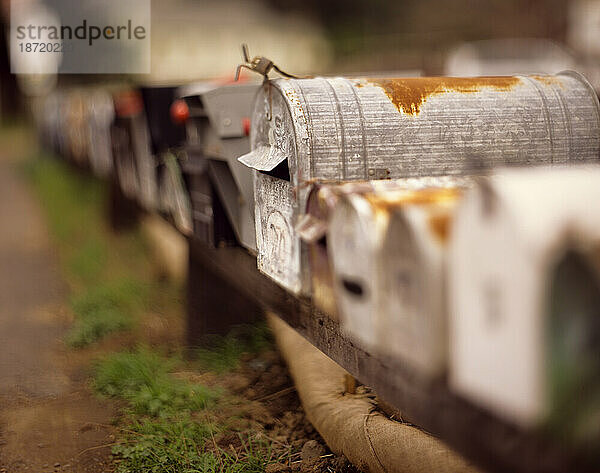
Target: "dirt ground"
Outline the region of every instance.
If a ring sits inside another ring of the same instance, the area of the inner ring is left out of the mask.
[[[166,324],[150,313],[133,332],[117,335],[86,350],[74,351],[66,347],[62,341],[70,322],[65,305],[68,296],[66,285],[62,282],[57,254],[47,230],[41,209],[18,170],[18,163],[0,146],[0,267],[0,473],[36,472],[70,472],[97,473],[114,471],[110,450],[119,434],[114,422],[119,416],[118,404],[97,397],[89,388],[90,362],[100,354],[133,346],[142,339],[145,343],[176,345],[182,340],[183,320],[178,328]],[[277,351],[272,350],[242,360],[242,368],[225,375],[213,375],[213,380],[241,398],[242,405],[221,414],[241,421],[266,437],[276,451],[293,452],[287,463],[267,466],[267,473],[302,472],[357,472],[345,459],[332,454],[306,418],[285,365]],[[219,447],[236,449],[239,436],[225,434],[215,439]],[[184,377],[211,377],[210,373],[192,373],[180,373]]]
[[[61,341],[68,322],[61,307],[66,293],[59,272],[57,257],[50,242],[39,206],[18,174],[16,163],[7,156],[0,156],[0,186],[2,193],[0,206],[0,473],[68,471],[92,472],[107,471],[109,448],[100,446],[110,443],[113,435],[109,424],[115,412],[109,403],[99,401],[87,388],[85,378],[77,374]]]

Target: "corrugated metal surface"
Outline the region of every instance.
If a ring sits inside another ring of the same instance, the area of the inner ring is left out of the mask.
[[[259,93],[254,109],[251,134],[252,152],[240,158],[243,163],[255,169],[280,175],[288,166],[290,183],[294,189],[292,218],[286,225],[292,226],[305,207],[307,191],[301,184],[312,179],[349,180],[467,174],[479,169],[502,165],[555,164],[596,160],[600,152],[600,123],[598,98],[585,79],[574,72],[553,76],[539,76],[460,78],[348,79],[343,78],[281,79],[270,82]],[[283,251],[287,255],[295,255],[295,262],[282,257],[269,264],[270,258],[259,258],[261,271],[269,275],[290,271],[299,276],[285,288],[295,292],[307,292],[309,278],[301,270],[307,257],[301,252],[297,237],[293,235],[286,240],[293,246]],[[257,206],[257,232],[266,231],[267,211]],[[268,237],[260,240],[267,246],[258,248],[259,255],[273,252]]]
[[[301,277],[299,259],[300,246],[297,241],[292,222],[294,221],[294,193],[290,182],[266,175],[255,175],[255,194],[256,208],[261,210],[255,214],[257,233],[257,248],[261,250],[257,254],[257,263],[259,268],[268,269],[269,276],[282,286],[289,288],[294,292],[299,292]]]

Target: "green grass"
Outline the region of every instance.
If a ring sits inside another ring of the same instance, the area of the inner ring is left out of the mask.
[[[211,442],[214,431],[211,425],[187,420],[163,421],[145,420],[129,426],[127,437],[113,448],[113,454],[119,458],[117,472],[124,473],[263,473],[267,465],[273,461],[268,443],[264,441],[240,434],[241,448],[234,452],[217,447]]]
[[[115,235],[106,227],[104,211],[108,196],[105,183],[74,170],[67,164],[46,155],[28,162],[24,168],[42,204],[51,233],[56,243],[64,278],[70,289],[69,306],[75,318],[65,342],[74,349],[84,347],[114,332],[131,329],[149,311],[157,313],[181,313],[182,287],[176,283],[156,281],[146,243],[138,230]],[[186,365],[177,357],[167,357],[145,347],[134,351],[110,354],[96,364],[92,384],[100,395],[121,400],[124,404],[120,425],[126,426],[113,449],[117,471],[121,473],[196,472],[256,473],[264,471],[267,464],[273,461],[270,443],[256,434],[240,432],[220,413],[232,397],[223,390],[180,379],[172,374]],[[273,345],[265,325],[256,327],[239,327],[226,337],[216,337],[211,340],[211,349],[197,349],[194,365],[220,373],[238,368],[242,354],[259,352]],[[231,434],[233,428],[239,438],[235,450],[219,448],[214,436]]]
[[[146,420],[132,423],[128,429],[128,436],[120,443],[113,448],[113,454],[117,455],[120,459],[118,471],[125,472],[171,472],[175,473],[193,471],[206,471],[203,464],[201,469],[192,466],[205,462],[203,451],[204,442],[211,437],[210,426],[188,420],[168,421]],[[213,457],[208,461],[217,459]]]
[[[53,234],[57,239],[62,248],[72,253],[83,245],[92,237],[101,233],[103,206],[106,196],[106,187],[98,180],[74,170],[65,163],[46,155],[42,155],[28,161],[25,168],[34,185],[47,216],[47,221]]]
[[[178,360],[171,358],[165,358],[148,349],[141,348],[134,352],[117,353],[110,356],[98,365],[94,385],[98,392],[105,395],[125,399],[134,413],[144,415],[166,418],[172,416],[176,413],[196,411],[203,409],[217,398],[218,393],[199,384],[194,384],[173,377],[170,373],[177,364]]]
[[[131,328],[132,322],[128,317],[118,310],[111,309],[107,309],[93,313],[90,317],[76,319],[65,338],[67,345],[72,348],[83,348],[99,340],[112,333],[126,330]]]
[[[97,365],[93,387],[102,395],[121,399],[127,402],[129,412],[134,415],[130,424],[124,430],[125,434],[113,448],[113,453],[118,460],[117,471],[122,473],[163,472],[183,473],[188,472],[209,472],[256,473],[263,472],[267,464],[272,461],[270,446],[263,440],[258,440],[249,435],[239,434],[241,447],[234,452],[217,447],[213,437],[225,428],[210,419],[209,408],[218,411],[219,392],[199,384],[185,381],[175,377],[171,374],[182,362],[177,358],[163,356],[146,348],[141,348],[136,351],[119,353],[108,356]]]
[[[246,325],[239,326],[230,331],[228,335],[224,337],[213,336],[211,339],[206,341],[209,348],[198,348],[194,350],[193,356],[198,362],[201,368],[219,373],[222,373],[233,370],[239,367],[241,356],[246,353],[256,354],[273,346],[273,340],[266,324]]]
[[[147,289],[139,281],[128,279],[119,279],[93,286],[72,298],[70,305],[76,317],[75,321],[66,338],[67,344],[74,348],[80,348],[88,345],[102,338],[110,333],[127,329],[133,325],[132,314],[142,309]]]
[[[137,316],[153,302],[151,295],[162,293],[156,287],[157,283],[151,279],[150,261],[147,257],[147,248],[141,235],[137,232],[115,236],[106,228],[105,208],[108,197],[106,183],[75,170],[67,164],[49,156],[41,155],[27,162],[24,169],[40,199],[52,234],[57,244],[64,277],[71,289],[70,307],[74,316],[74,323],[64,341],[73,348],[81,348],[97,341],[112,333],[129,329],[134,326]]]
[[[76,278],[86,283],[94,283],[101,275],[107,258],[109,253],[107,246],[104,242],[99,239],[90,236],[78,249],[77,247],[70,256],[67,263],[69,272]]]

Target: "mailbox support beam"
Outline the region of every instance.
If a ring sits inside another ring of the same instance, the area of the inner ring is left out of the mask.
[[[452,393],[443,379],[433,383],[425,381],[396,360],[375,356],[360,348],[341,331],[339,324],[313,308],[308,300],[294,297],[256,269],[256,259],[245,250],[237,247],[211,249],[202,244],[190,245],[190,260],[197,268],[190,271],[189,294],[192,300],[191,308],[202,315],[193,324],[189,315],[190,333],[215,332],[223,333],[235,322],[240,323],[237,316],[234,321],[224,313],[232,309],[236,315],[245,305],[233,307],[233,293],[237,293],[240,301],[246,301],[253,306],[276,314],[322,351],[363,383],[372,387],[379,397],[399,410],[404,420],[409,421],[438,437],[469,459],[489,471],[502,472],[529,472],[550,473],[566,471],[597,472],[596,465],[591,465],[568,450],[560,440],[552,441],[543,438],[539,432],[524,432]],[[190,342],[197,337],[191,335]],[[225,284],[218,290],[218,284]]]
[[[238,289],[234,273],[229,277],[212,265],[205,264],[205,260],[208,256],[207,252],[214,253],[226,251],[230,248],[210,249],[203,243],[190,237],[188,241],[189,252],[188,257],[187,300],[187,321],[186,338],[189,346],[202,345],[214,335],[225,335],[235,326],[254,322],[261,319],[263,312],[254,299]],[[248,264],[245,259],[240,259],[240,263]],[[244,253],[240,248],[232,248],[239,252]]]

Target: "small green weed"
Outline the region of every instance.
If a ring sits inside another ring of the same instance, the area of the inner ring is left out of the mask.
[[[210,440],[216,431],[214,427],[208,424],[186,420],[171,421],[147,419],[129,426],[127,437],[113,448],[113,452],[119,459],[117,472],[122,473],[263,473],[266,465],[272,461],[270,448],[267,442],[239,434],[242,448],[235,452],[217,447]]]
[[[65,340],[68,346],[75,348],[83,348],[101,339],[111,333],[125,330],[130,328],[132,324],[131,320],[119,310],[111,309],[94,312],[92,316],[76,320],[70,329]]]
[[[148,289],[145,285],[135,279],[125,278],[119,278],[100,285],[93,286],[88,290],[74,297],[71,302],[71,306],[76,315],[83,318],[88,317],[101,310],[112,309],[122,310],[124,312],[133,312],[143,308]]]
[[[113,448],[113,453],[117,458],[117,472],[122,473],[218,473],[263,473],[266,465],[272,461],[271,449],[268,441],[239,434],[241,447],[234,451],[224,450],[214,442],[214,437],[223,427],[210,421],[207,409],[217,402],[218,393],[202,385],[186,382],[170,375],[180,362],[177,358],[164,357],[146,348],[141,348],[134,352],[113,354],[97,365],[94,382],[95,389],[103,395],[120,398],[127,401],[133,415],[131,424],[124,429],[125,435]],[[207,412],[206,419],[202,420],[202,412]]]
[[[211,437],[212,431],[210,425],[184,420],[171,421],[146,419],[132,423],[127,429],[129,433],[125,439],[113,448],[113,453],[120,458],[118,472],[137,472],[144,473],[205,471],[191,468],[203,462],[203,448],[205,440]]]
[[[100,363],[97,368],[95,380],[95,389],[102,394],[113,397],[119,397],[125,399],[135,413],[166,418],[177,412],[185,412],[202,410],[216,398],[217,393],[202,385],[189,383],[175,378],[170,373],[178,363],[176,359],[165,358],[147,349],[143,349],[130,353],[118,353],[110,356]]]
[[[76,317],[75,321],[66,338],[67,344],[72,347],[79,348],[86,346],[102,338],[110,333],[130,328],[133,322],[132,315],[143,306],[144,299],[147,289],[138,281],[125,278],[94,286],[75,297],[71,302],[71,307]]]

